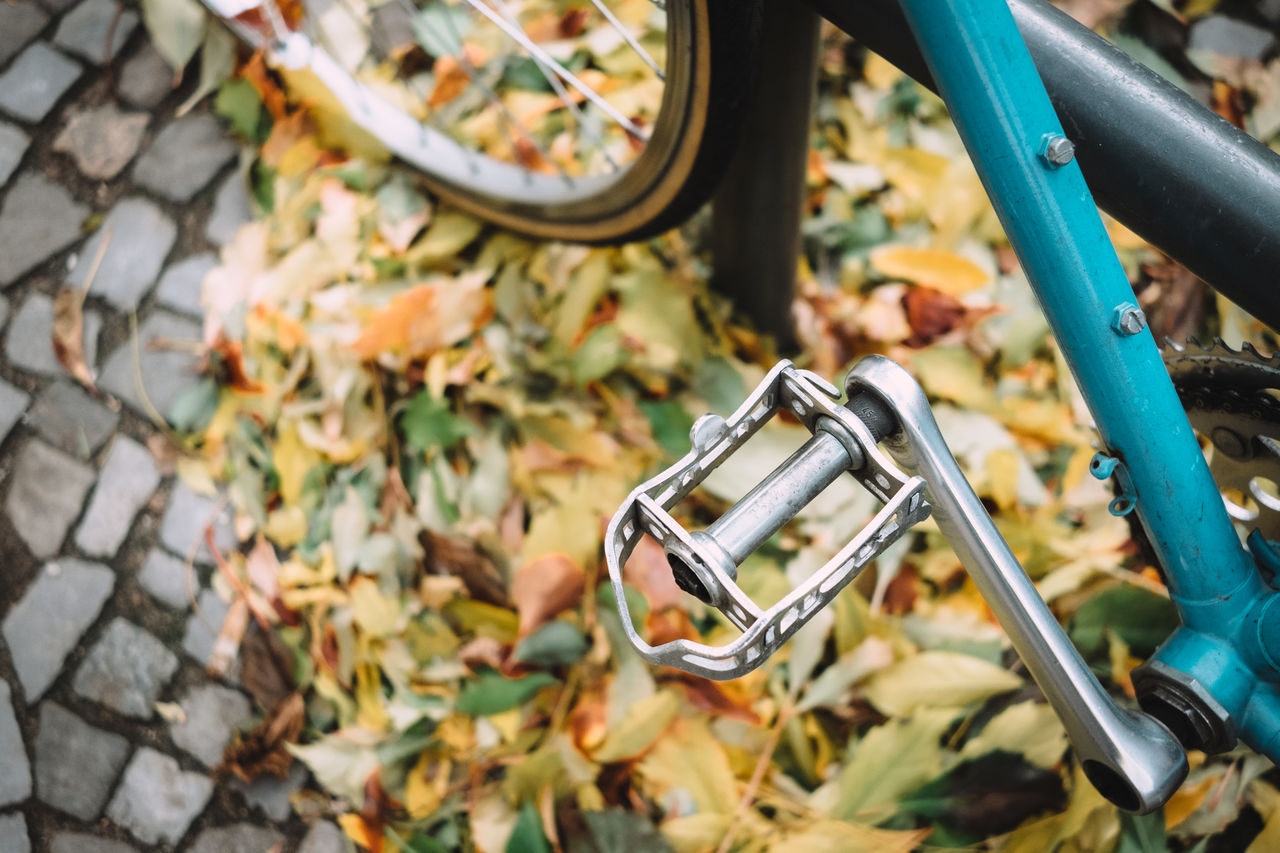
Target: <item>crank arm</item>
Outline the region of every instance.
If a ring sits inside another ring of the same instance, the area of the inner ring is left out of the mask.
[[[1162,806],[1189,772],[1185,752],[1170,731],[1147,714],[1120,708],[1103,689],[1064,632],[1009,549],[946,446],[922,389],[905,369],[885,357],[868,356],[851,371],[845,383],[849,394],[872,393],[895,415],[900,429],[886,438],[885,446],[902,467],[925,478],[937,523],[965,565],[978,588],[1026,666],[1063,723],[1085,774],[1101,793],[1124,810],[1144,814]]]
[[[728,421],[712,414],[701,417],[691,430],[692,450],[672,467],[635,489],[612,519],[605,536],[606,558],[626,637],[645,660],[717,680],[736,678],[753,670],[824,607],[881,552],[929,513],[922,478],[905,476],[877,446],[877,439],[852,411],[836,403],[840,391],[820,377],[780,361]],[[847,471],[886,504],[868,526],[825,565],[767,611],[756,605],[735,582],[738,565],[823,489]],[[734,642],[717,647],[682,639],[651,647],[633,628],[623,589],[623,567],[641,537],[647,534],[662,544],[677,583],[686,591],[715,608],[743,632]],[[668,512],[762,427],[776,411],[786,409],[812,431],[814,437],[707,530],[688,533]]]

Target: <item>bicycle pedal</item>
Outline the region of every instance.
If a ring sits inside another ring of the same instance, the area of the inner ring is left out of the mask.
[[[922,478],[905,475],[876,445],[882,433],[893,425],[877,421],[884,409],[866,408],[856,415],[857,401],[839,405],[840,392],[829,382],[784,360],[776,365],[730,419],[704,414],[691,429],[692,450],[674,465],[635,489],[615,514],[606,532],[606,557],[616,600],[629,641],[647,661],[718,680],[739,677],[756,668],[826,605],[878,555],[931,512]],[[838,477],[847,472],[885,504],[867,526],[822,567],[767,610],[756,605],[736,583],[737,566]],[[623,565],[645,533],[661,543],[678,586],[718,610],[744,633],[731,643],[717,647],[682,639],[651,647],[634,629],[623,592]],[[687,532],[669,512],[779,411],[785,409],[803,423],[813,437],[705,531]]]

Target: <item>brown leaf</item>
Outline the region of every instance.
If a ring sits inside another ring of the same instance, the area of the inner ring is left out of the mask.
[[[511,595],[519,617],[519,637],[523,638],[561,612],[577,604],[583,593],[585,578],[583,571],[565,554],[546,554],[523,566],[516,572],[512,585]]]
[[[652,613],[682,604],[684,594],[676,584],[664,550],[657,541],[648,536],[642,536],[623,568],[624,581],[638,590],[646,597]]]
[[[248,377],[244,366],[242,344],[238,341],[231,341],[221,334],[211,349],[220,359],[220,366],[224,375],[224,384],[241,394],[256,395],[262,394],[266,388],[260,383]]]
[[[419,536],[419,542],[424,550],[424,565],[429,573],[452,575],[461,579],[466,587],[468,594],[474,599],[501,607],[509,606],[504,579],[492,562],[473,542],[462,538],[437,534],[425,529]]]
[[[1205,283],[1184,267],[1170,259],[1160,263],[1144,264],[1141,271],[1144,281],[1137,286],[1138,302],[1145,312],[1150,330],[1157,342],[1166,338],[1179,342],[1185,341],[1198,331],[1211,304],[1210,291]]]
[[[700,678],[672,669],[673,678],[669,680],[679,685],[692,705],[700,709],[719,716],[736,719],[751,725],[760,725],[761,719],[751,707],[747,697],[739,693],[735,686]]]
[[[294,678],[294,658],[291,651],[273,630],[264,631],[256,627],[249,631],[243,643],[241,680],[243,685],[260,705],[274,708],[296,689]]]
[[[59,291],[54,299],[52,341],[55,357],[66,372],[89,389],[95,390],[95,384],[86,360],[83,337],[84,331],[83,305],[84,295],[82,291],[64,288]]]
[[[917,286],[908,289],[903,299],[909,325],[913,333],[908,343],[915,346],[924,346],[958,326],[966,313],[965,307],[955,298],[932,288]]]
[[[910,564],[903,564],[888,585],[884,596],[883,607],[884,612],[891,615],[900,615],[910,612],[914,607],[918,593],[919,581],[919,575],[915,567]]]
[[[384,828],[396,812],[403,810],[403,804],[389,796],[381,784],[381,769],[376,769],[366,778],[364,802],[358,814],[367,829],[366,837],[369,842],[370,853],[381,853],[383,846]]]
[[[495,638],[484,636],[479,636],[460,647],[457,652],[460,662],[473,671],[486,667],[497,670],[502,668],[506,657],[506,650],[502,643]]]
[[[285,744],[296,743],[302,731],[304,721],[305,703],[301,693],[295,692],[290,694],[272,710],[254,730],[245,734],[238,734],[224,752],[223,760],[214,770],[215,775],[232,775],[247,783],[261,776],[269,774],[285,779],[293,759]]]

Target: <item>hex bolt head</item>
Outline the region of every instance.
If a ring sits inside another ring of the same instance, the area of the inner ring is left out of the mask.
[[[1048,134],[1043,139],[1039,153],[1042,159],[1050,166],[1054,168],[1065,166],[1073,160],[1075,151],[1074,144],[1067,138],[1059,134]]]
[[[1118,334],[1124,336],[1130,336],[1138,334],[1146,328],[1147,323],[1144,312],[1137,306],[1132,303],[1123,303],[1114,310],[1112,320],[1112,328]]]

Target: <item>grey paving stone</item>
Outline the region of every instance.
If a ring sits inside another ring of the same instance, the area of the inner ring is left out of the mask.
[[[0,296],[0,328],[4,325],[8,318],[9,310],[9,302],[7,298],[3,296]]]
[[[37,558],[51,557],[58,552],[70,526],[79,514],[85,498],[94,478],[94,472],[88,466],[38,440],[26,442],[18,454],[6,503],[6,510],[18,534]]]
[[[213,785],[208,776],[182,771],[175,760],[148,747],[140,747],[126,769],[120,785],[107,810],[107,816],[146,844],[174,844],[183,836],[191,823],[204,809],[212,793]]]
[[[54,836],[49,849],[51,853],[136,853],[136,848],[124,842],[78,833],[63,832]]]
[[[354,853],[355,849],[352,843],[337,825],[329,821],[320,821],[313,825],[298,848],[297,853]]]
[[[237,778],[230,781],[230,787],[240,792],[249,806],[260,809],[269,819],[279,822],[287,820],[292,812],[290,797],[306,783],[308,776],[306,768],[300,761],[294,761],[286,777],[282,779],[271,775],[264,775],[247,784]]]
[[[203,313],[201,301],[202,285],[205,275],[219,264],[217,258],[213,252],[205,252],[184,259],[170,265],[161,278],[157,291],[157,299],[161,304],[180,312],[200,318]]]
[[[38,291],[30,294],[19,310],[9,331],[5,347],[5,354],[10,363],[23,370],[48,376],[65,376],[65,370],[55,357],[52,341],[53,319],[53,300]],[[102,324],[100,315],[94,311],[84,311],[83,343],[86,360],[92,370],[97,358],[97,343]]]
[[[13,427],[22,417],[30,401],[29,395],[7,382],[0,380],[0,443],[4,440]]]
[[[147,502],[159,484],[161,478],[150,453],[146,448],[124,435],[117,435],[102,468],[91,501],[75,537],[76,546],[89,556],[110,557],[115,555],[127,535],[138,512]]]
[[[44,118],[66,91],[82,75],[82,67],[43,42],[37,42],[24,50],[0,78],[0,110],[22,120],[34,123]]]
[[[173,121],[160,132],[134,168],[133,177],[136,183],[171,201],[186,202],[207,185],[219,171],[236,156],[238,149],[218,120],[209,114],[189,114]]]
[[[160,540],[171,553],[186,559],[195,547],[195,563],[208,566],[214,565],[214,561],[205,541],[205,529],[212,521],[215,543],[220,550],[226,551],[235,547],[235,539],[229,510],[214,499],[196,494],[179,479],[174,485],[169,504],[161,522]]]
[[[0,3],[0,66],[4,65],[34,38],[44,27],[50,18],[46,12],[30,0],[18,0],[18,2],[10,2]]]
[[[25,174],[19,177],[9,192],[0,211],[0,287],[7,287],[32,268],[69,246],[82,236],[81,225],[89,213],[89,209],[75,202],[66,189],[37,175]],[[4,81],[0,79],[0,99],[2,97]]]
[[[18,166],[30,142],[29,137],[21,130],[13,125],[0,121],[0,187],[4,186]],[[0,3],[0,9],[5,8],[5,4]]]
[[[101,226],[79,254],[79,261],[68,277],[68,283],[75,286],[84,286],[104,241],[109,239],[92,280],[91,291],[122,311],[134,311],[142,298],[155,282],[165,259],[176,238],[177,229],[172,220],[151,202],[140,198],[127,198],[117,203],[107,215]]]
[[[115,781],[123,768],[130,750],[129,742],[121,735],[96,728],[65,708],[52,702],[47,702],[41,707],[39,731],[35,740],[36,783],[37,799],[83,821],[94,821],[100,814]]]
[[[415,45],[412,7],[406,7],[399,3],[384,3],[376,7],[372,12],[370,18],[370,27],[373,46],[381,58],[390,59],[397,50]]]
[[[188,567],[185,561],[156,548],[150,551],[137,577],[139,583],[149,595],[170,607],[182,611],[186,610],[201,588],[193,567]]]
[[[32,786],[30,767],[22,737],[12,706],[11,690],[7,682],[0,680],[0,769],[0,806],[21,802],[30,795]]]
[[[238,170],[226,177],[215,194],[214,205],[206,224],[205,235],[210,242],[218,246],[225,246],[233,241],[240,227],[253,220],[253,211],[244,176]]]
[[[239,691],[217,685],[207,684],[194,688],[179,702],[185,716],[185,721],[170,726],[170,735],[175,745],[194,756],[204,764],[211,767],[219,763],[233,732],[250,717],[252,710],[249,700]]]
[[[274,830],[243,823],[223,827],[207,829],[200,834],[190,849],[190,853],[264,853],[283,840],[283,836]]]
[[[90,63],[102,65],[118,54],[137,25],[139,20],[136,12],[127,5],[117,19],[118,6],[111,0],[83,0],[75,9],[63,17],[54,38],[54,43],[68,52],[78,55]],[[110,47],[106,46],[109,34],[111,38]]]
[[[1207,50],[1221,55],[1256,60],[1261,58],[1275,41],[1273,35],[1265,30],[1235,19],[1220,15],[1211,15],[1192,23],[1189,32],[1188,50]]]
[[[103,565],[73,558],[65,558],[45,565],[29,589],[6,617],[2,631],[28,705],[37,701],[56,677],[66,656],[75,646],[86,629],[93,623],[114,586],[115,573]]]
[[[157,309],[141,325],[136,343],[141,375],[147,398],[159,413],[167,412],[177,395],[196,381],[200,366],[199,359],[188,349],[173,346],[174,342],[188,344],[200,341],[200,327],[194,321]],[[149,410],[142,404],[135,373],[134,341],[127,341],[108,358],[101,373],[98,384],[141,414],[146,415]]]
[[[125,63],[120,74],[118,89],[120,96],[128,103],[134,106],[148,109],[157,106],[172,89],[175,77],[174,71],[149,42],[146,42],[136,54]]]
[[[48,385],[39,395],[26,420],[49,443],[81,459],[88,459],[114,431],[119,419],[119,414],[110,410],[71,380],[59,380]]]
[[[178,668],[178,659],[160,640],[127,620],[117,616],[111,623],[84,660],[76,674],[72,686],[78,695],[106,706],[123,715],[140,719],[148,719],[154,715],[154,704],[160,692]]]
[[[195,612],[189,617],[186,625],[182,647],[185,653],[203,666],[207,664],[219,631],[229,609],[228,604],[213,589],[204,589],[197,599]]]
[[[66,123],[53,144],[53,150],[71,155],[82,175],[95,180],[103,180],[115,177],[137,153],[149,121],[149,114],[123,112],[111,101],[98,107],[71,111]]]
[[[0,816],[0,849],[8,853],[30,853],[31,847],[24,816],[20,813]]]

